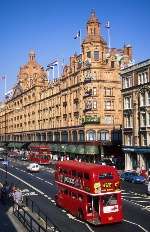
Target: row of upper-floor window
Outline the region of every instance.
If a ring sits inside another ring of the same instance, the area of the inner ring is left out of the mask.
[[[25,97],[24,96],[23,100],[21,99],[16,101],[10,105],[9,106],[8,108],[12,110],[12,109],[16,109],[16,111],[18,110],[22,110],[22,108],[18,108],[18,107],[22,107],[23,101],[26,102],[28,101],[26,100],[31,100],[31,96],[30,95]],[[73,97],[78,98],[79,95],[77,90],[74,94],[70,94],[68,99],[67,95],[63,97],[62,96],[62,101],[72,100]],[[58,99],[53,99],[48,102],[48,100],[44,105],[46,105],[55,106],[56,104],[60,104],[60,97],[56,98]],[[113,96],[113,88],[106,88],[105,86],[104,91],[104,96]],[[97,87],[92,87],[94,88],[90,88],[92,95],[95,96],[98,94],[97,89]],[[33,92],[32,97],[35,97],[35,93],[34,94]],[[41,103],[41,107],[43,106],[43,103]]]
[[[138,127],[150,127],[150,112],[143,112],[137,117],[139,117],[138,122]],[[131,115],[128,115],[124,116],[124,128],[132,128],[133,126],[133,117],[135,117]]]
[[[150,91],[145,91],[138,94],[140,95],[136,97],[138,98],[139,96],[139,106],[150,106]],[[132,109],[133,107],[133,99],[132,95],[127,95],[129,96],[125,96],[124,99],[124,109]]]
[[[8,109],[12,110],[12,109],[16,110],[14,109],[18,110],[21,110],[21,108],[19,108],[19,106],[22,107],[23,102],[26,103],[31,100],[34,100],[35,98],[35,93],[31,93],[33,94],[27,95],[21,99],[17,100],[13,102],[9,105],[8,104]]]
[[[85,109],[97,109],[98,107],[98,101],[96,100],[88,100],[86,101],[85,102]],[[115,101],[113,100],[104,100],[104,110],[115,110],[115,103],[114,105]]]
[[[139,138],[141,147],[142,146],[150,146],[150,133],[148,132],[144,132],[140,133]],[[129,146],[135,145],[135,141],[134,137],[132,133],[128,134],[124,134],[124,145]],[[139,141],[138,142],[139,144]]]
[[[94,52],[90,51],[87,51],[86,55],[87,59],[91,60],[92,59],[95,61],[104,60],[104,52],[102,52],[104,51],[100,52],[97,50],[92,51]],[[115,66],[115,61],[112,60],[111,63],[111,68],[114,68]],[[106,59],[106,63],[108,63],[108,59]]]
[[[137,85],[139,85],[147,83],[150,81],[148,73],[148,71],[145,71],[138,73],[136,77],[137,79]],[[135,85],[135,80],[133,80],[133,76],[126,76],[128,77],[123,77],[122,80],[122,88],[124,89],[129,88]]]
[[[91,59],[92,57],[94,60],[95,61],[99,61],[101,58],[103,61],[103,53],[104,55],[103,51],[101,54],[98,50],[94,50],[93,52],[89,50],[89,52],[88,50],[86,54],[87,58]]]
[[[28,121],[20,123],[11,124],[9,125],[8,123],[8,127],[11,128],[22,127],[27,125],[31,125],[32,123],[32,127],[35,123],[35,120],[31,120],[33,121]],[[110,115],[105,115],[103,118],[103,120],[101,120],[101,123],[106,124],[114,124],[114,116]],[[51,123],[56,124],[56,121],[54,122],[53,118],[43,118],[45,119],[38,120],[38,123],[42,122],[44,123],[48,122]],[[62,122],[60,121],[62,120],[57,120],[57,122],[59,121],[60,124]],[[0,128],[3,128],[3,125],[1,124]]]

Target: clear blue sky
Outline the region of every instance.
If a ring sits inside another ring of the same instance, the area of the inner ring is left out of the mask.
[[[111,47],[121,48],[124,43],[130,43],[133,47],[133,55],[136,62],[150,58],[150,1],[148,0],[95,0],[59,0],[55,1],[51,0],[0,0],[0,77],[6,74],[7,80],[7,91],[16,84],[19,67],[27,62],[28,54],[31,49],[35,50],[38,63],[45,67],[52,60],[57,57],[60,59],[64,58],[67,63],[69,58],[75,52],[79,53],[79,45],[78,41],[73,39],[77,31],[81,29],[83,39],[85,34],[86,23],[92,9],[95,9],[97,15],[101,23],[101,30],[104,37],[106,40],[107,36],[104,26],[106,21],[110,19],[111,29]],[[4,95],[4,81],[0,80],[0,100],[2,100]]]

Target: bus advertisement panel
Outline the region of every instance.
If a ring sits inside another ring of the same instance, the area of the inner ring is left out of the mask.
[[[56,163],[55,179],[55,183],[56,181],[58,191],[56,195],[56,204],[61,207],[64,208],[68,211],[73,215],[79,218],[95,225],[113,223],[117,222],[121,222],[123,218],[122,207],[122,203],[120,185],[120,179],[116,169],[113,167],[105,165],[100,165],[94,164],[75,161],[60,161]]]
[[[51,160],[51,152],[49,147],[47,146],[32,146],[31,148],[30,146],[29,159],[29,160],[35,163],[37,163],[43,165],[50,164]]]

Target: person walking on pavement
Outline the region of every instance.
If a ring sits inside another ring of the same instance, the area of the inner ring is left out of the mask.
[[[21,190],[18,188],[17,189],[13,194],[14,205],[15,203],[16,205],[16,210],[18,210],[18,206],[21,205],[21,204],[23,200],[23,198]]]
[[[7,181],[5,181],[1,190],[1,200],[4,205],[6,202],[7,202],[9,193],[9,183],[8,185]]]

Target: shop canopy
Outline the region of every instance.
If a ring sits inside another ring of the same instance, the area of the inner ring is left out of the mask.
[[[76,148],[76,149],[75,153],[78,154],[85,154],[85,145],[78,145]]]
[[[85,148],[85,154],[91,155],[95,155],[99,154],[99,151],[98,146],[90,145],[86,145]]]
[[[57,144],[50,144],[49,146],[51,151],[55,152],[59,151],[59,146],[61,145]]]
[[[59,151],[60,152],[65,153],[67,149],[67,146],[69,145],[65,144],[60,144]]]
[[[66,152],[69,153],[73,153],[71,154],[76,153],[77,146],[72,144],[69,144],[67,147]]]
[[[25,145],[25,143],[21,143],[17,142],[19,143],[15,142],[10,142],[12,143],[9,143],[7,147],[9,148],[20,149],[24,147]]]

